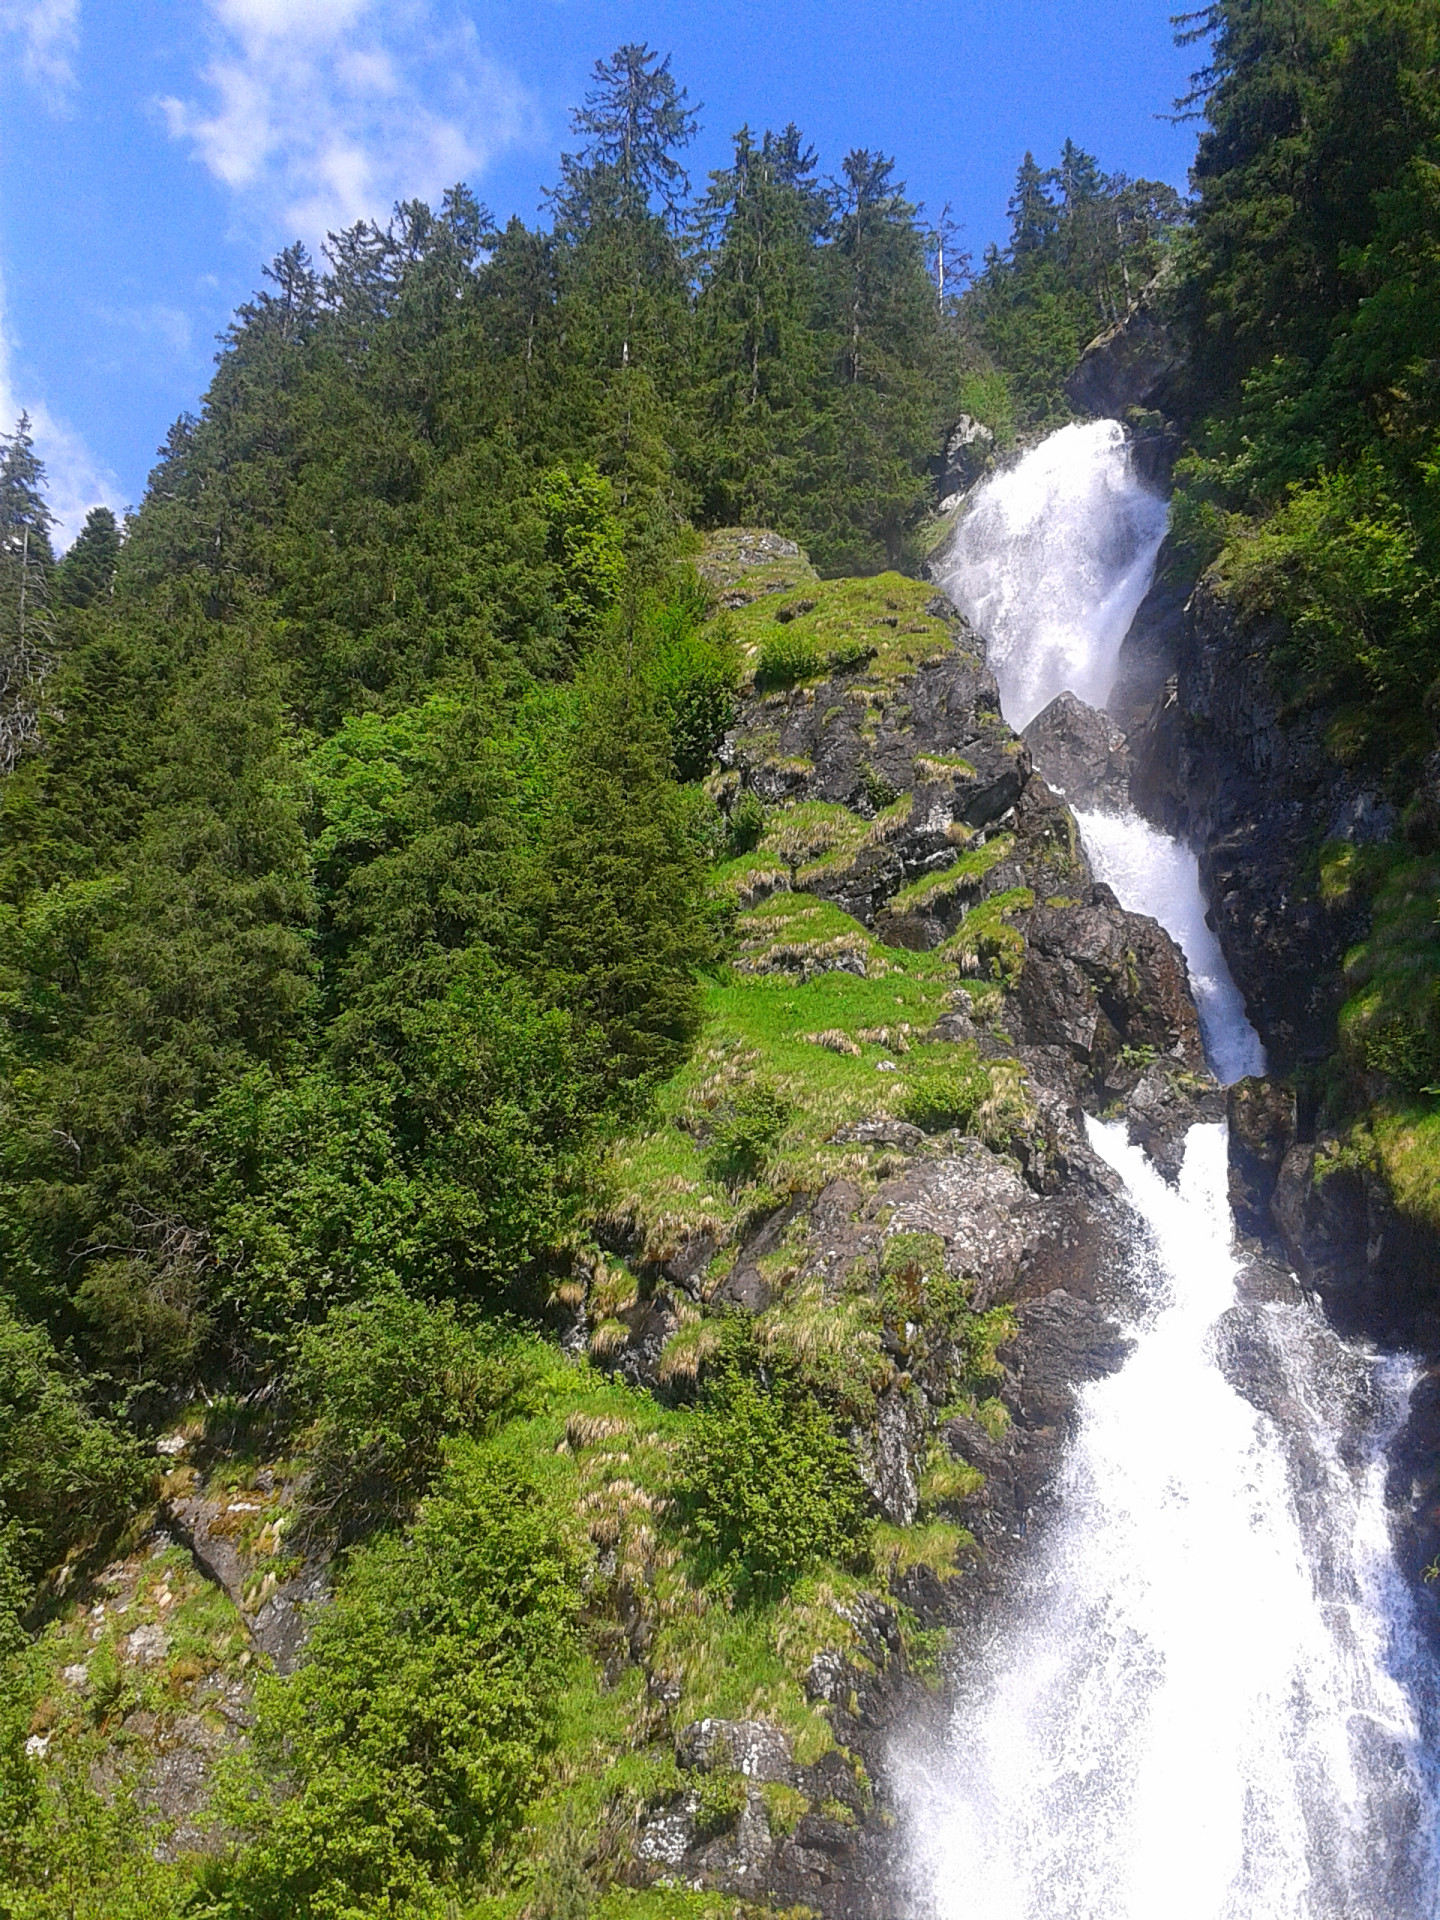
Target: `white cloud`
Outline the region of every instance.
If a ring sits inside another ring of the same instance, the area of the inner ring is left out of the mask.
[[[78,43],[79,0],[0,0],[0,31],[17,35],[21,46],[21,70],[27,81],[56,97],[74,83],[71,60]]]
[[[301,237],[317,250],[327,231],[387,215],[395,200],[416,195],[434,200],[446,186],[479,173],[499,150],[527,136],[536,120],[532,102],[517,82],[483,55],[472,24],[457,17],[441,24],[428,0],[207,0],[215,37],[215,54],[199,75],[206,94],[201,102],[168,97],[158,103],[173,137],[188,140],[196,157],[280,238]]]
[[[22,412],[28,412],[36,450],[47,468],[47,499],[56,521],[53,537],[57,551],[63,551],[79,532],[90,508],[105,504],[119,515],[125,510],[115,473],[98,460],[75,430],[52,413],[43,400],[25,393],[13,370],[10,344],[4,323],[3,285],[0,285],[0,431],[11,432]]]
[[[158,338],[174,356],[181,357],[188,353],[192,342],[192,327],[189,315],[182,309],[159,301],[139,307],[120,307],[100,306],[95,309],[96,317],[107,325],[136,333],[145,338]]]

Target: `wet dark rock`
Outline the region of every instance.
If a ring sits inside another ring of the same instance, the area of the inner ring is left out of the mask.
[[[1440,1248],[1432,1231],[1398,1212],[1378,1171],[1344,1159],[1334,1138],[1312,1143],[1298,1142],[1286,1150],[1275,1184],[1270,1213],[1285,1250],[1302,1281],[1319,1293],[1339,1330],[1429,1352],[1440,1350],[1440,1319],[1434,1303],[1440,1296]]]
[[[1034,762],[1048,784],[1074,807],[1122,811],[1129,802],[1130,757],[1124,732],[1108,714],[1097,711],[1068,691],[1057,696],[1022,731]]]
[[[1129,312],[1090,343],[1065,385],[1066,398],[1077,411],[1101,418],[1123,418],[1130,409],[1163,407],[1183,363],[1183,351],[1161,316],[1151,288]]]
[[[1149,718],[1129,735],[1136,768],[1131,797],[1147,816],[1196,847],[1213,923],[1246,1006],[1277,1071],[1326,1056],[1334,1046],[1335,1016],[1344,993],[1341,968],[1344,953],[1365,931],[1366,903],[1325,901],[1320,895],[1313,853],[1326,840],[1372,841],[1393,835],[1398,823],[1393,807],[1333,758],[1325,743],[1325,717],[1317,713],[1283,713],[1267,664],[1282,631],[1276,622],[1249,621],[1203,581],[1188,603],[1172,678]]]
[[[1148,756],[1153,732],[1168,700],[1173,703],[1175,681],[1185,640],[1187,606],[1194,582],[1178,562],[1168,535],[1159,550],[1153,581],[1122,642],[1117,661],[1116,676],[1106,703],[1106,711],[1126,734],[1132,751],[1131,797],[1143,812],[1147,810],[1142,796],[1154,776]]]
[[[1129,1140],[1142,1148],[1167,1179],[1177,1180],[1184,1160],[1185,1143],[1190,1127],[1198,1121],[1219,1120],[1225,1112],[1225,1094],[1207,1073],[1199,1074],[1178,1067],[1174,1060],[1159,1060],[1146,1067],[1125,1096]]]
[[[1239,1231],[1264,1241],[1274,1239],[1276,1232],[1272,1203],[1284,1158],[1296,1135],[1296,1114],[1294,1089],[1279,1080],[1253,1075],[1234,1083],[1227,1091],[1229,1198]]]

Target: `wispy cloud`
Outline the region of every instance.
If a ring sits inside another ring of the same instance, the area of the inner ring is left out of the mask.
[[[277,235],[302,237],[315,248],[329,231],[387,213],[394,200],[414,195],[435,198],[446,185],[478,175],[502,148],[525,138],[536,122],[535,106],[519,83],[483,53],[472,23],[457,15],[441,20],[428,0],[207,0],[215,38],[214,56],[201,72],[203,100],[162,99],[159,104],[173,136],[189,142],[196,157]]]
[[[153,302],[142,306],[130,307],[99,306],[94,309],[96,317],[105,325],[139,335],[144,339],[158,339],[173,357],[188,355],[192,342],[192,324],[189,316],[183,309],[161,302]]]
[[[71,60],[78,44],[79,0],[0,0],[0,32],[18,38],[21,70],[26,80],[57,100],[75,81]]]
[[[90,508],[105,504],[118,514],[125,508],[115,473],[96,458],[80,435],[48,409],[43,400],[25,393],[23,380],[14,372],[10,341],[5,324],[3,286],[0,282],[0,431],[10,432],[23,411],[28,412],[35,446],[47,470],[47,498],[56,520],[55,539],[57,550],[65,549],[81,529]]]

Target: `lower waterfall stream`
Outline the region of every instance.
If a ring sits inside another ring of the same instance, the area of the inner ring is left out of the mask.
[[[1387,1450],[1404,1419],[1414,1371],[1408,1360],[1341,1340],[1299,1288],[1253,1287],[1233,1242],[1223,1124],[1192,1127],[1178,1186],[1169,1186],[1117,1122],[1087,1122],[1092,1146],[1121,1179],[1135,1213],[1128,1357],[1118,1371],[1085,1387],[1052,1521],[992,1640],[975,1659],[943,1749],[906,1761],[918,1903],[951,1920],[1432,1920],[1440,1911],[1440,1720],[1432,1663],[1392,1550],[1386,1494]],[[1122,428],[1105,421],[1063,429],[977,493],[953,537],[941,581],[987,639],[1009,721],[1020,726],[1066,686],[1098,706],[1107,697],[1124,631],[1149,584],[1165,509],[1134,480]],[[1159,918],[1187,954],[1208,1056],[1222,1082],[1264,1069],[1263,1052],[1206,918],[1194,854],[1131,814],[1078,814],[1091,864],[1127,907]]]

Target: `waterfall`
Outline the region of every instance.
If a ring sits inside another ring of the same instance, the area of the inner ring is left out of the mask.
[[[1052,1525],[962,1691],[942,1750],[906,1758],[918,1902],[950,1920],[1433,1920],[1440,1911],[1440,1711],[1409,1593],[1391,1552],[1385,1458],[1406,1410],[1414,1370],[1408,1361],[1341,1340],[1298,1287],[1251,1290],[1232,1241],[1224,1125],[1193,1126],[1178,1186],[1169,1187],[1117,1122],[1087,1122],[1092,1146],[1121,1179],[1133,1210],[1131,1353],[1118,1371],[1083,1388]],[[945,583],[991,645],[1012,725],[1067,685],[1097,705],[1106,697],[1126,619],[1144,594],[1159,535],[1136,501],[1119,427],[1065,428],[982,492],[958,530]],[[1206,919],[1194,855],[1131,815],[1078,815],[1092,864],[1125,904],[1161,919],[1187,954],[1210,1057],[1222,1079],[1259,1067],[1263,1055]],[[1085,684],[1056,679],[1071,661]]]
[[[1110,885],[1124,908],[1157,918],[1174,937],[1186,960],[1209,1065],[1223,1085],[1265,1070],[1264,1050],[1248,1017],[1215,933],[1208,922],[1195,852],[1130,811],[1118,814],[1076,809],[1076,818],[1095,876]]]
[[[1103,706],[1113,683],[1120,645],[1148,588],[1167,522],[1167,505],[1136,481],[1124,429],[1113,420],[1065,427],[976,492],[950,542],[941,583],[987,642],[987,658],[999,686],[1004,716],[1017,731],[1066,688],[1094,707]]]

